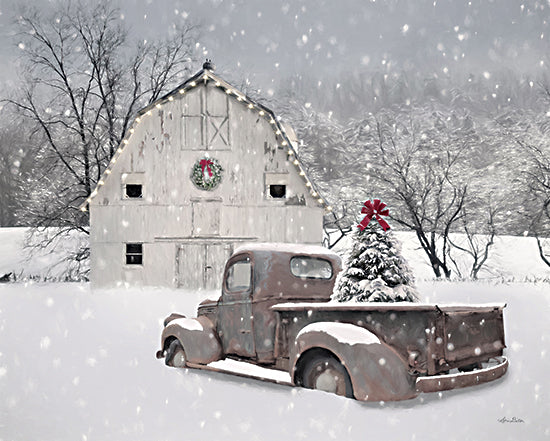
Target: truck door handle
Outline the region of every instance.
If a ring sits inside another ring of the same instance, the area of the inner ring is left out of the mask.
[[[242,329],[240,329],[239,332],[243,334],[250,334],[251,332],[250,330]]]

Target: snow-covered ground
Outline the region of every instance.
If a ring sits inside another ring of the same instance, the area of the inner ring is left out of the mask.
[[[156,288],[105,290],[92,291],[88,284],[64,283],[28,283],[0,284],[0,441],[175,440],[280,440],[284,439],[345,440],[550,440],[550,376],[550,284],[546,282],[422,282],[418,285],[422,301],[444,303],[473,303],[506,302],[505,323],[510,369],[504,378],[482,386],[437,394],[424,394],[412,400],[393,403],[364,403],[321,392],[283,386],[211,372],[171,369],[155,358],[164,317],[174,310],[193,316],[198,301],[214,293],[196,293]],[[12,264],[21,253],[12,235],[4,233],[0,248],[0,271]],[[500,263],[507,279],[522,280],[534,276],[523,271],[536,266],[534,256],[527,261]],[[526,254],[525,240],[514,238],[518,243],[503,246],[503,256]],[[404,248],[416,273],[424,270],[412,244],[405,243]],[[544,272],[536,272],[535,277],[544,279]]]
[[[423,300],[435,302],[507,302],[505,321],[510,370],[504,378],[483,386],[438,394],[425,394],[413,400],[394,403],[364,403],[320,392],[282,386],[215,373],[167,368],[154,355],[158,347],[162,319],[172,310],[192,315],[201,295],[161,289],[91,291],[87,284],[0,284],[0,440],[68,440],[279,440],[283,439],[348,440],[381,439],[404,440],[541,440],[550,438],[550,382],[548,374],[550,370],[550,285],[544,284],[420,283]],[[504,418],[510,421],[517,419],[523,422],[498,422]]]
[[[86,234],[74,232],[57,236],[58,230],[53,228],[40,231],[36,231],[32,234],[30,229],[21,227],[14,227],[10,228],[0,228],[0,277],[11,272],[12,279],[23,280],[64,281],[68,275],[74,280],[82,280],[76,273],[88,268],[88,261],[82,263],[82,268],[78,269],[74,261],[67,261],[67,256],[74,255],[81,249],[88,246],[88,238]],[[51,239],[51,243],[44,247],[35,247],[31,249],[27,244],[44,244],[47,238]]]

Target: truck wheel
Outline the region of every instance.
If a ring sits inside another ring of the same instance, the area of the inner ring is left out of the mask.
[[[184,368],[186,365],[186,357],[185,352],[183,348],[178,340],[173,340],[169,345],[165,359],[165,365],[178,368]]]
[[[321,390],[350,398],[354,396],[351,381],[348,372],[338,359],[330,353],[326,351],[314,351],[308,355],[301,368],[301,374],[299,377],[298,385],[308,388]]]

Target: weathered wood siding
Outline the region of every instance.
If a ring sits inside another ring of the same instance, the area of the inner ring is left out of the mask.
[[[275,132],[269,121],[209,82],[182,95],[174,94],[174,100],[143,115],[100,191],[90,204],[91,220],[91,275],[94,286],[108,286],[126,282],[134,284],[213,288],[219,285],[223,263],[234,247],[244,242],[263,241],[321,244],[323,211],[312,196],[293,164],[288,161],[286,148],[277,147]],[[199,190],[190,179],[193,164],[206,155],[219,161],[224,169],[222,183],[212,191]],[[143,265],[125,265],[125,243],[143,243]],[[285,199],[272,199],[267,192],[270,184],[286,184],[287,194]],[[129,199],[125,197],[125,184],[142,184],[142,199]]]

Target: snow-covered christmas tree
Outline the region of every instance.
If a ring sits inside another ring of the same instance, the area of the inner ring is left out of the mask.
[[[350,301],[367,302],[392,302],[407,301],[412,302],[417,300],[417,295],[412,274],[407,263],[401,255],[399,242],[389,230],[389,226],[380,216],[389,214],[385,204],[375,198],[374,203],[367,201],[362,212],[367,214],[352,236],[354,240],[352,249],[347,259],[344,271],[340,275],[336,284],[333,299],[342,302]],[[377,222],[370,222],[374,216]]]

